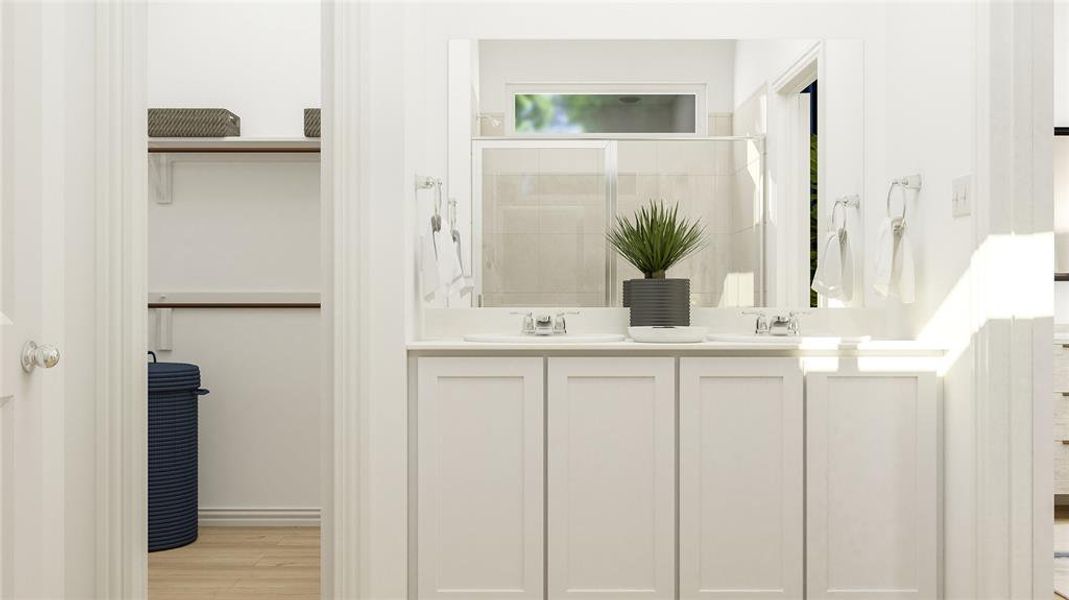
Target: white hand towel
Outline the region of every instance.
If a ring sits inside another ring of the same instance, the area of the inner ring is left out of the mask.
[[[818,266],[812,284],[812,289],[827,298],[837,300],[845,303],[852,299],[853,286],[853,273],[852,254],[847,230],[843,228],[837,231],[829,232],[825,238],[821,253],[818,259]]]
[[[433,299],[441,285],[440,282],[439,267],[435,245],[434,233],[429,231],[420,237],[420,278],[421,292],[424,299],[429,301]]]
[[[443,293],[447,295],[456,287],[460,286],[463,274],[456,245],[451,236],[452,224],[443,218],[441,230],[434,234],[437,248],[437,261],[439,269],[439,284],[444,288]]]
[[[902,303],[909,304],[915,302],[915,268],[911,245],[907,232],[906,223],[900,219],[887,219],[882,223],[877,237],[875,278],[873,286],[876,292],[885,297],[897,296]]]
[[[895,249],[895,273],[894,278],[897,294],[902,303],[909,304],[915,302],[915,273],[914,262],[911,245],[904,221],[898,231]]]
[[[818,254],[818,265],[811,284],[812,289],[825,297],[838,299],[842,291],[843,268],[842,259],[842,241],[845,236],[845,231],[831,231],[826,234]]]
[[[854,288],[853,275],[854,271],[852,259],[852,252],[848,237],[844,229],[841,239],[841,253],[842,271],[841,292],[838,299],[845,303],[851,301]]]
[[[873,288],[879,295],[887,297],[891,292],[895,246],[895,240],[894,227],[890,218],[882,221],[876,237],[875,254],[875,264]]]

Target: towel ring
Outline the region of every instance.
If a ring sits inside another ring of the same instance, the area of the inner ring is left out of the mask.
[[[900,214],[897,218],[897,222],[900,224],[904,222],[907,208],[906,207],[907,201],[906,190],[910,190],[919,191],[922,186],[922,179],[920,174],[915,174],[892,180],[888,190],[886,205],[886,209],[887,217],[893,219],[891,208],[891,200],[894,189],[897,187],[902,190],[902,205]]]
[[[857,207],[860,201],[858,195],[850,195],[848,196],[842,196],[838,198],[833,202],[830,213],[830,220],[833,227],[837,230],[842,230],[847,226],[846,207]],[[840,213],[842,216],[842,225],[838,224],[836,220],[836,209],[842,207]]]
[[[416,190],[435,189],[434,210],[431,220],[432,231],[437,234],[441,229],[441,216],[442,194],[443,181],[439,178],[427,176],[418,176],[417,174],[415,184]]]
[[[905,187],[901,185],[900,181],[896,180],[891,182],[888,191],[886,201],[886,209],[887,217],[900,222],[904,221],[906,213],[906,204]],[[891,207],[893,191],[897,188],[902,188],[902,201],[900,214],[897,218],[892,216],[892,211]]]

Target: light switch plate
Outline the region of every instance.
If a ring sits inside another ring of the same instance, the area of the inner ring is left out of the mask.
[[[953,180],[952,187],[952,215],[956,218],[963,217],[971,215],[972,203],[972,175],[964,175]]]

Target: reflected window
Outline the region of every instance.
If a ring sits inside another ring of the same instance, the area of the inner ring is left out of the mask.
[[[541,134],[547,135],[634,134],[671,134],[698,135],[696,118],[698,98],[695,93],[646,93],[632,94],[610,93],[514,93],[514,132],[519,135]]]

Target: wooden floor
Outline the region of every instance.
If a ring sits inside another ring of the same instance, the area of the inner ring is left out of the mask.
[[[149,553],[148,600],[315,600],[319,599],[320,555],[319,527],[201,527],[198,540],[187,547]]]

